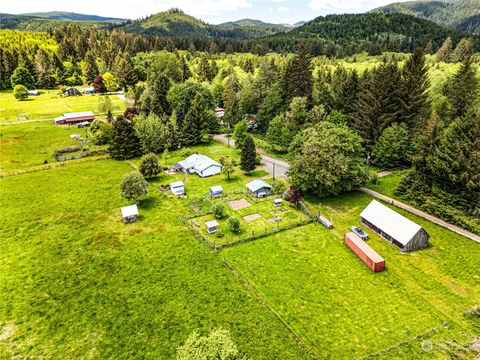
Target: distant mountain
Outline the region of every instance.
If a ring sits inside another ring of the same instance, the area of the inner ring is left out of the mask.
[[[55,20],[60,20],[83,21],[87,21],[104,22],[117,23],[125,21],[126,19],[117,18],[111,17],[104,17],[95,15],[77,14],[79,13],[56,11],[50,12],[45,12],[25,13],[20,15],[22,15],[40,18],[43,18]]]
[[[248,27],[246,26],[257,27],[272,27],[270,28],[277,27],[283,29],[284,29],[286,25],[280,24],[267,23],[260,20],[245,18],[247,19],[241,19],[241,20],[226,22],[219,25],[224,26],[241,26]]]
[[[300,21],[293,24],[294,27],[298,27],[303,25],[307,23],[307,21]]]
[[[46,31],[50,28],[60,27],[69,23],[71,23],[71,20],[57,20],[45,18],[36,17],[24,15],[20,15],[8,14],[0,13],[0,29],[14,29],[28,31]],[[94,21],[76,21],[75,24],[83,28],[89,28],[93,27],[100,28],[106,27],[107,23],[98,22]]]
[[[371,12],[391,14],[396,13],[403,13],[430,20],[435,22],[441,25],[476,34],[480,34],[480,0],[465,0],[443,1],[428,1],[423,0],[419,1],[411,1],[398,3],[394,3],[372,10]]]

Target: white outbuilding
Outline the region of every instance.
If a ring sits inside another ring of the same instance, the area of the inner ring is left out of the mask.
[[[215,233],[218,230],[219,224],[216,220],[212,220],[212,221],[205,222],[206,228],[208,233],[211,234]]]
[[[185,194],[184,183],[181,181],[178,181],[170,183],[170,188],[173,194],[177,196],[180,196]]]
[[[402,252],[406,252],[423,248],[428,247],[429,234],[419,225],[388,207],[373,199],[370,204],[364,209],[360,215],[362,223],[399,248]]]
[[[138,209],[136,204],[128,206],[126,206],[121,208],[121,212],[123,220],[126,223],[134,222],[138,220],[138,216],[139,214]]]

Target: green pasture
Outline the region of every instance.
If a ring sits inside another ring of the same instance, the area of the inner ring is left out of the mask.
[[[330,231],[318,224],[311,224],[224,250],[222,254],[253,286],[260,295],[315,351],[319,358],[359,358],[381,352],[373,357],[396,358],[446,358],[445,347],[452,342],[467,347],[477,331],[472,321],[463,316],[463,312],[480,303],[480,270],[478,263],[480,248],[478,244],[438,226],[397,209],[401,213],[422,225],[431,236],[429,248],[403,255],[398,249],[369,230],[370,238],[369,243],[386,261],[386,272],[372,273],[342,241],[343,235],[353,225],[358,225],[360,211],[371,201],[371,197],[360,193],[351,193],[322,201],[322,213],[334,221],[335,229]],[[433,341],[434,349],[426,354],[420,346],[422,340]],[[318,206],[318,199],[308,199],[312,210]],[[461,350],[471,354],[471,350]]]
[[[72,112],[91,111],[98,115],[98,108],[100,96],[94,96],[90,95],[66,97],[58,94],[58,90],[40,90],[39,96],[29,96],[25,101],[19,101],[14,98],[12,91],[0,91],[0,123],[33,120],[52,120],[66,112]],[[126,107],[126,103],[116,95],[110,95],[112,102],[114,112],[122,112]]]

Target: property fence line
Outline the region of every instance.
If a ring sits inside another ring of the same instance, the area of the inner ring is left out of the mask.
[[[250,281],[249,281],[242,275],[240,271],[235,268],[227,259],[223,258],[223,264],[230,270],[232,274],[242,282],[245,288],[251,292],[260,304],[276,317],[278,321],[282,324],[287,331],[291,333],[299,345],[300,345],[311,355],[313,359],[320,359],[320,357],[290,325],[284,320],[280,314],[276,312],[260,294]]]
[[[81,153],[75,154],[59,155],[60,151],[54,150],[53,155],[57,161],[67,161],[75,159],[100,155],[104,155],[108,153],[108,150],[104,149],[98,150],[89,151],[84,149],[80,149],[83,151]]]

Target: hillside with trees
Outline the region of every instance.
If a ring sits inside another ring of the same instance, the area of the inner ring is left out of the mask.
[[[450,2],[444,1],[410,1],[391,4],[372,10],[372,12],[391,14],[396,13],[402,13],[426,19],[431,20],[441,25],[476,34],[480,34],[480,2],[476,0],[455,0]]]
[[[60,11],[52,11],[48,12],[37,12],[27,13],[21,14],[27,16],[43,18],[55,20],[60,20],[83,21],[107,22],[111,23],[122,22],[126,20],[126,19],[110,17],[105,17],[94,15],[81,14],[77,13]]]

